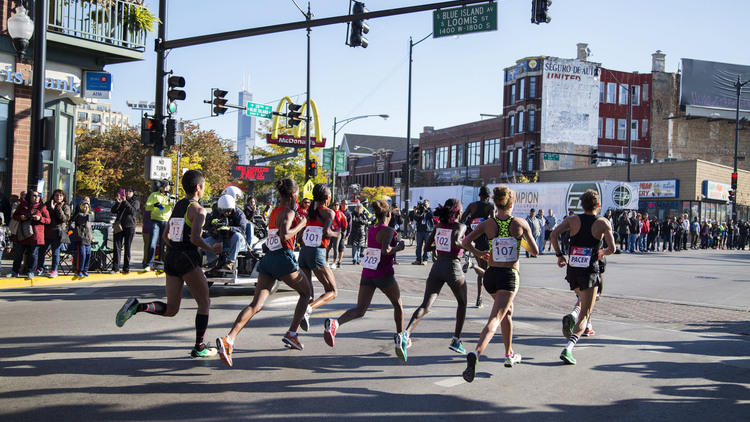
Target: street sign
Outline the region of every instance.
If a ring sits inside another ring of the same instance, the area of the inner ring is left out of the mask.
[[[543,156],[543,160],[554,161],[560,161],[560,155],[558,154],[548,153],[544,153]]]
[[[304,199],[308,199],[312,200],[313,198],[313,192],[314,184],[311,179],[307,181],[303,187],[303,191],[302,198]]]
[[[263,118],[272,118],[272,106],[258,103],[251,102],[247,102],[245,112],[247,116],[253,116]]]
[[[336,155],[336,161],[335,165],[337,172],[346,171],[346,156],[344,150],[337,150]],[[323,170],[331,171],[331,148],[327,148],[322,150],[322,160]]]
[[[171,180],[172,168],[172,162],[171,158],[158,156],[147,156],[145,159],[145,175],[148,180]]]
[[[235,165],[232,173],[232,177],[237,179],[250,181],[265,182],[270,182],[274,181],[274,167],[247,165]]]
[[[494,3],[460,7],[448,9],[438,9],[433,12],[433,38],[471,33],[497,30],[497,5]]]
[[[267,143],[287,147],[301,148],[306,146],[306,137],[296,137],[291,135],[287,135],[279,134],[278,138],[274,139],[271,134],[267,134]],[[317,140],[316,137],[311,137],[311,148],[316,148],[325,147],[326,138],[324,138],[320,141]]]

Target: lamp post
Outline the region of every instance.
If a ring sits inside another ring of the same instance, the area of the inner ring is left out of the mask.
[[[406,135],[407,149],[406,153],[407,157],[407,164],[411,153],[410,130],[411,132],[411,104],[412,66],[412,55],[414,46],[422,42],[432,35],[432,32],[419,41],[413,42],[411,36],[409,40],[409,60],[408,83],[407,122],[407,133]],[[411,170],[411,166],[407,165],[407,169],[405,188],[405,206],[408,211],[409,208]]]
[[[347,124],[353,121],[366,118],[373,117],[380,117],[384,119],[384,120],[389,118],[389,114],[371,114],[369,115],[363,115],[349,118],[339,121],[334,117],[333,134],[333,140],[331,164],[332,192],[332,198],[336,198],[335,194],[336,188],[336,153],[337,149],[336,144],[336,136],[339,131]],[[337,128],[337,125],[341,125]]]
[[[17,54],[17,58],[19,61],[24,58],[25,51],[32,36],[34,31],[34,24],[28,15],[27,11],[24,6],[21,4],[15,8],[15,14],[8,19],[7,22],[8,31]]]
[[[739,120],[740,100],[742,87],[746,85],[750,81],[740,82],[740,75],[738,75],[734,86],[736,90],[736,117],[735,140],[735,144],[733,166],[733,173],[738,174],[738,155],[739,133]],[[736,223],[737,219],[737,200],[738,196],[737,191],[735,187],[734,192],[734,200],[732,204],[732,218]]]

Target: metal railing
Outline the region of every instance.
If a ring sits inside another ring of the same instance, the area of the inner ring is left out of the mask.
[[[137,14],[145,9],[141,1],[133,0],[49,0],[49,9],[48,31],[55,32],[73,37],[139,51],[145,51],[145,47],[147,31],[139,27],[135,21]]]

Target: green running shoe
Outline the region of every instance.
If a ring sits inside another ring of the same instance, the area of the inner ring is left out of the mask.
[[[126,321],[132,317],[137,311],[138,305],[139,303],[137,299],[132,297],[127,299],[125,303],[116,314],[116,324],[118,327],[122,327]]]
[[[407,348],[409,339],[408,338],[406,332],[402,333],[396,333],[394,336],[395,346],[395,350],[398,358],[405,362],[407,361]]]
[[[467,368],[464,370],[463,375],[464,380],[470,383],[474,380],[476,371],[476,367],[478,359],[476,352],[472,352],[467,354]]]
[[[568,314],[563,317],[562,322],[562,330],[563,336],[568,340],[573,333],[573,330],[576,324],[576,321],[572,314]]]
[[[462,354],[466,354],[466,351],[460,339],[458,339],[454,338],[451,343],[449,347],[449,349],[457,353]]]
[[[576,361],[573,357],[571,352],[566,349],[563,349],[562,353],[560,355],[560,359],[564,361],[566,363],[564,364],[575,365]]]
[[[201,343],[200,346],[193,348],[190,354],[191,358],[206,358],[216,356],[218,352],[216,348],[208,347],[205,343]]]

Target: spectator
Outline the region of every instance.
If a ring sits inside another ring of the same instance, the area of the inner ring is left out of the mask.
[[[636,243],[640,232],[640,216],[634,212],[631,212],[629,220],[630,225],[628,239],[628,253],[634,253],[637,247]]]
[[[366,232],[368,224],[367,218],[363,211],[363,205],[358,204],[352,216],[352,220],[350,236],[350,240],[352,248],[352,259],[354,265],[359,265],[361,261],[362,255],[366,245]]]
[[[672,245],[674,228],[673,226],[671,217],[667,217],[665,221],[663,222],[660,230],[662,238],[662,251],[667,251],[667,245],[671,253],[672,249]]]
[[[33,279],[37,268],[39,247],[45,244],[44,234],[45,230],[45,225],[51,222],[47,209],[41,201],[40,194],[31,189],[27,194],[25,200],[21,201],[14,213],[12,218],[19,222],[19,227],[17,233],[16,251],[10,276],[17,277],[25,254],[28,250],[30,259],[27,269],[29,279]],[[26,232],[24,227],[30,227],[30,231]]]
[[[620,217],[618,221],[618,226],[617,230],[620,240],[620,248],[623,252],[628,250],[628,242],[630,230],[630,220],[627,212],[623,212]]]
[[[348,209],[348,205],[346,199],[341,201],[339,212],[340,211],[344,217],[345,225],[345,229],[341,233],[339,241],[338,250],[337,267],[340,268],[343,257],[343,253],[348,241],[352,228],[352,213]]]
[[[393,204],[391,208],[391,217],[389,221],[388,226],[394,229],[397,238],[400,230],[403,225],[403,219],[401,215],[401,212],[397,205]],[[393,255],[393,265],[399,265],[396,256],[395,252]]]
[[[114,245],[113,260],[113,266],[112,270],[115,272],[119,271],[120,265],[120,253],[124,246],[122,274],[128,274],[130,270],[131,248],[136,228],[136,216],[140,209],[140,203],[132,187],[129,187],[117,193],[116,202],[111,211],[116,217],[114,225],[114,232],[113,241]]]
[[[641,218],[640,234],[638,242],[638,250],[641,252],[647,252],[648,250],[647,245],[647,241],[648,235],[650,231],[650,222],[648,218],[648,214],[644,213]]]
[[[256,213],[256,198],[252,195],[247,195],[246,202],[243,211],[247,222],[245,236],[248,245],[250,250],[250,246],[253,244],[254,238],[254,221]]]
[[[539,236],[535,240],[536,244],[540,246],[538,255],[543,255],[544,246],[545,240],[545,229],[546,221],[545,221],[543,209],[539,209],[537,214],[537,218],[540,229]]]
[[[49,278],[54,278],[58,276],[58,270],[61,246],[66,233],[67,224],[71,217],[71,212],[65,192],[57,188],[52,194],[50,198],[45,205],[51,221],[45,228],[45,245],[39,248],[38,263],[35,274],[40,275],[44,269],[45,256],[48,250],[52,250],[51,265],[49,273]]]
[[[557,223],[552,209],[549,209],[546,217],[545,218],[545,242],[549,241],[549,236],[552,230],[556,227]],[[551,245],[551,240],[548,247],[547,245],[547,250],[550,251]],[[540,250],[540,253],[544,248],[544,244]],[[609,210],[606,212],[611,215],[611,211]],[[610,226],[614,228],[614,225]]]
[[[425,200],[418,203],[413,216],[413,220],[416,226],[416,260],[411,264],[416,265],[425,265],[428,258],[428,252],[424,248],[424,243],[433,229],[434,225],[432,211],[429,206],[429,200]]]
[[[542,230],[542,227],[539,220],[536,216],[535,209],[531,208],[529,215],[526,219],[531,229],[532,236],[535,240],[538,239]],[[528,258],[531,256],[527,250],[526,253],[526,257]]]
[[[173,206],[169,193],[171,188],[171,182],[165,179],[158,182],[158,190],[151,193],[146,202],[145,209],[150,212],[151,226],[149,247],[147,255],[145,271],[150,271],[154,265],[154,261],[157,251],[159,247],[159,257],[162,257],[160,245],[162,244],[161,239],[161,235],[165,229],[167,221],[169,220]]]
[[[9,199],[2,192],[2,185],[0,182],[0,218],[2,218],[2,224],[6,225],[10,223],[12,216],[12,212],[11,203]]]
[[[694,219],[691,225],[691,230],[690,228],[691,236],[691,249],[698,249],[698,242],[700,234],[700,224],[698,221],[698,217],[694,217]]]
[[[88,270],[90,262],[91,252],[91,244],[93,236],[91,225],[91,221],[92,217],[89,197],[85,196],[71,220],[71,225],[73,229],[73,242],[75,253],[75,277],[88,277]]]
[[[658,243],[659,236],[660,224],[659,220],[655,217],[653,217],[650,222],[649,227],[649,231],[647,239],[647,250],[652,251],[659,251],[659,241]]]

